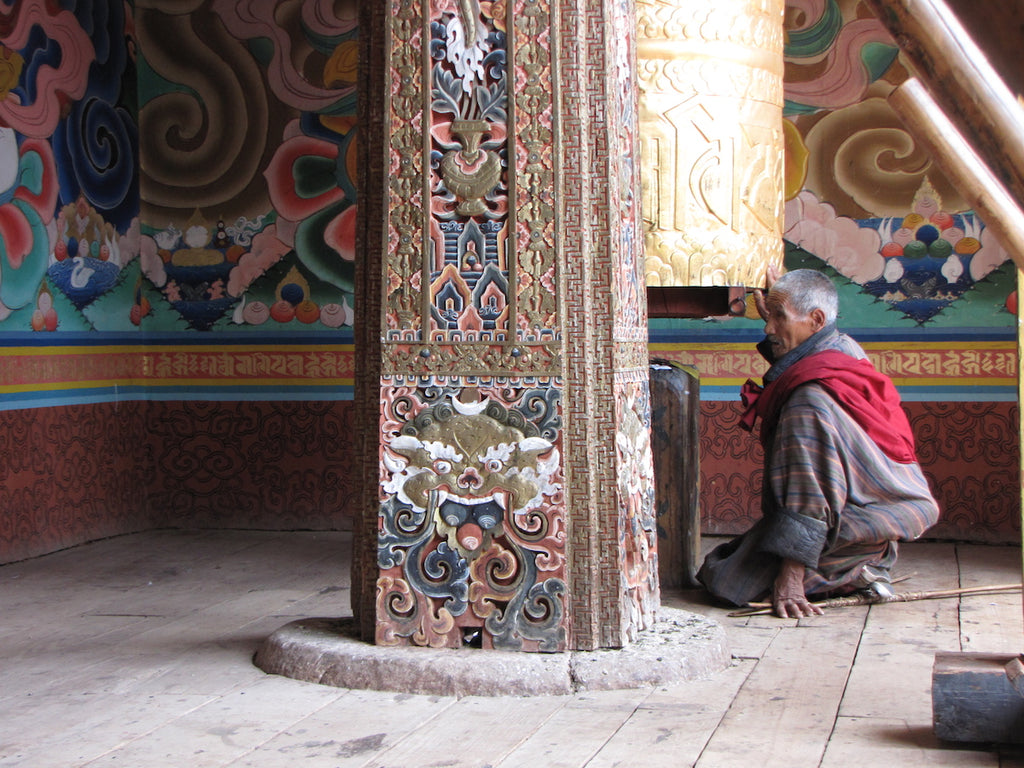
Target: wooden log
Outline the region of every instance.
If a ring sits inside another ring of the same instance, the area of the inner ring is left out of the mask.
[[[984,51],[987,59],[1000,75],[1013,94],[1024,94],[1024,72],[1021,67],[1021,39],[1024,28],[1024,4],[1002,0],[945,0],[978,47]]]
[[[936,653],[933,669],[932,684],[933,726],[936,737],[949,741],[971,742],[1024,743],[1024,699],[1017,691],[1006,673],[1005,666],[1016,657],[1007,655],[975,653],[947,653]]]
[[[651,438],[655,477],[655,506],[658,531],[659,577],[662,587],[697,586],[696,573],[700,563],[699,468],[699,379],[696,372],[669,361],[653,359],[650,366],[650,386],[652,410]]]
[[[1000,179],[1019,204],[1024,205],[1024,113],[1013,95],[944,0],[864,0],[895,39],[907,61],[946,114],[956,123],[971,145]]]
[[[1018,267],[1024,268],[1024,232],[1016,225],[1023,220],[1021,207],[947,118],[920,82],[912,78],[895,89],[889,97],[889,102],[914,137],[930,154],[934,162],[960,190],[966,199],[998,238]]]
[[[1004,669],[1009,680],[1017,693],[1024,697],[1024,657],[1020,656],[1014,656],[1006,665]]]

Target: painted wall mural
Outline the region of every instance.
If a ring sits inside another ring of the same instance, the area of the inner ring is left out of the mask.
[[[904,127],[885,99],[891,89],[907,77],[894,42],[871,12],[857,0],[815,0],[787,5],[786,81],[787,193],[785,239],[822,259],[842,275],[922,327],[928,324],[1009,258],[1006,252]]]
[[[36,460],[0,464],[0,485],[11,492],[0,527],[0,561],[30,556],[93,538],[158,525],[346,528],[350,505],[344,466],[352,465],[350,431],[353,355],[352,344],[356,134],[357,2],[122,2],[118,0],[15,0],[0,7],[0,405],[9,439],[25,440]]]
[[[64,3],[64,9],[38,0],[11,3],[0,26],[0,184],[4,189],[0,333],[35,331],[163,332],[265,330],[297,332],[351,327],[353,310],[356,126],[355,113],[358,54],[357,3],[209,0],[196,4],[92,2]]]
[[[139,126],[147,140],[142,144],[143,276],[160,292],[163,303],[195,330],[338,328],[352,324],[355,214],[355,115],[358,55],[357,2],[268,2],[264,0],[210,0],[195,7],[157,2],[139,8],[135,17],[141,57]],[[155,311],[145,327],[161,331],[166,324]]]
[[[124,40],[131,36],[127,5],[86,2],[55,4],[31,0],[6,6],[0,18],[0,95],[0,185],[3,189],[0,276],[0,331],[52,331],[59,328],[88,329],[105,311],[93,305],[98,297],[131,282],[129,265],[138,254],[139,233],[137,176],[138,134],[135,122],[135,68]]]

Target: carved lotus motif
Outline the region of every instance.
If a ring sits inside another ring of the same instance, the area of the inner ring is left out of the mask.
[[[456,209],[457,214],[467,216],[479,215],[487,211],[483,198],[495,188],[500,178],[501,166],[498,156],[479,146],[483,136],[491,126],[484,120],[455,120],[450,128],[462,145],[462,149],[449,151],[443,157],[440,164],[441,174],[446,186],[460,201]]]

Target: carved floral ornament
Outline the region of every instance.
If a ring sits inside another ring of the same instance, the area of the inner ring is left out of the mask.
[[[444,0],[434,3],[397,3],[390,18],[392,89],[390,105],[389,257],[384,269],[386,367],[394,371],[436,371],[443,356],[446,371],[468,369],[481,374],[480,359],[501,359],[507,370],[525,374],[556,374],[548,363],[558,356],[557,300],[555,294],[554,165],[552,119],[552,65],[548,29],[553,14],[547,0],[536,0],[513,7],[497,0]],[[514,81],[515,124],[508,123]],[[517,184],[516,207],[511,207],[510,180]]]

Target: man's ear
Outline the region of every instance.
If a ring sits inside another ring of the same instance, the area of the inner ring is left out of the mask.
[[[819,308],[815,308],[811,312],[809,316],[811,318],[815,332],[822,330],[827,325],[826,316],[823,310]]]

